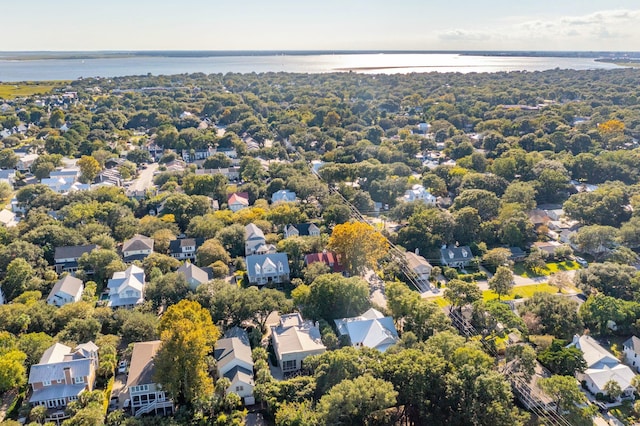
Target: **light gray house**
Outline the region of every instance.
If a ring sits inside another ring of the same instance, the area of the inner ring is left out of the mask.
[[[208,282],[210,278],[208,272],[202,269],[188,261],[187,261],[177,269],[175,272],[183,276],[184,276],[190,288],[194,290],[200,285]]]
[[[251,405],[255,403],[253,392],[255,384],[254,379],[252,354],[249,340],[247,332],[235,326],[225,334],[225,338],[218,340],[215,345],[214,354],[216,361],[218,376],[228,378],[232,384],[227,388],[226,393],[234,393],[241,397],[246,405]]]
[[[270,283],[281,283],[289,281],[290,277],[290,270],[288,262],[288,257],[286,253],[271,253],[273,254],[253,255],[247,256],[246,260],[246,264],[249,283],[255,285],[264,285]]]
[[[469,265],[474,259],[471,249],[467,246],[461,246],[457,247],[451,246],[449,247],[444,247],[440,250],[441,256],[441,265],[454,268],[463,268]]]
[[[142,260],[148,256],[153,252],[154,240],[144,235],[137,234],[123,243],[122,250],[123,258],[125,262],[131,262],[135,260]]]
[[[279,325],[271,327],[272,344],[279,366],[283,374],[293,373],[301,369],[304,359],[309,356],[321,354],[325,352],[326,348],[322,342],[320,332],[317,326],[310,320],[305,321],[299,313],[295,313],[281,316]]]
[[[252,223],[245,226],[245,256],[248,256],[257,253],[260,247],[266,245],[266,240],[265,236],[263,232],[259,227]]]
[[[301,224],[288,224],[284,229],[284,238],[287,238],[295,236],[320,236],[320,230],[315,224],[311,223],[303,223]]]
[[[83,283],[81,280],[70,275],[68,275],[57,281],[47,298],[47,304],[54,305],[60,307],[66,304],[80,301],[83,293]]]
[[[405,255],[409,268],[415,272],[419,280],[425,283],[429,282],[430,275],[432,270],[432,266],[424,257],[412,252],[405,252]]]

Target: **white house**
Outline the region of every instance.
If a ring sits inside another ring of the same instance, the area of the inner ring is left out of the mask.
[[[625,356],[626,363],[632,367],[636,372],[640,372],[640,340],[637,336],[633,336],[623,343],[623,349]]]
[[[429,281],[430,276],[432,269],[432,265],[423,257],[418,254],[411,252],[405,252],[405,255],[409,268],[415,272],[419,280],[425,283]]]
[[[288,190],[287,189],[283,189],[283,190],[276,191],[276,192],[272,194],[272,204],[279,202],[295,202],[296,200],[296,193]]]
[[[208,272],[200,268],[188,261],[187,261],[179,267],[176,272],[184,277],[188,284],[191,289],[194,290],[200,285],[209,281],[209,276]]]
[[[130,402],[131,412],[135,417],[150,413],[161,414],[165,415],[173,412],[173,402],[166,395],[159,385],[155,383],[154,377],[155,369],[154,358],[163,343],[158,340],[156,341],[139,342],[134,344],[126,386],[128,390]]]
[[[434,196],[420,184],[414,184],[411,189],[406,191],[403,197],[404,201],[409,202],[420,201],[427,205],[434,206],[436,205],[436,197]]]
[[[392,317],[386,317],[380,312],[375,309],[371,308],[362,315],[357,317],[338,319],[334,320],[339,336],[349,336],[351,343],[354,347],[367,347],[376,349],[382,352],[386,352],[387,348],[395,344],[399,339]]]
[[[15,213],[6,209],[2,209],[1,211],[0,209],[0,224],[1,224],[7,228],[16,226],[18,222],[17,218]]]
[[[253,391],[255,385],[253,371],[253,362],[251,349],[248,336],[246,332],[238,327],[235,327],[225,334],[225,338],[218,340],[215,345],[214,354],[218,375],[218,377],[226,377],[231,383],[225,392],[230,393],[234,393],[241,397],[246,405],[251,405],[255,403]]]
[[[288,257],[286,253],[269,253],[267,254],[259,254],[251,255],[246,257],[246,263],[248,279],[250,284],[263,285],[270,283],[282,283],[290,280],[290,270],[288,262]]]
[[[229,209],[233,212],[236,212],[240,210],[249,206],[249,199],[247,193],[234,193],[229,196],[227,204]]]
[[[245,226],[245,256],[248,256],[257,253],[258,249],[262,246],[266,245],[266,240],[265,236],[263,232],[256,224],[251,223]]]
[[[605,386],[608,381],[616,381],[623,391],[622,398],[633,398],[635,390],[632,384],[635,375],[629,367],[620,363],[616,357],[600,345],[591,337],[587,335],[580,336],[576,335],[569,346],[574,346],[582,351],[587,367],[584,373],[577,373],[576,378],[580,381],[584,381],[588,390],[594,395],[601,393],[606,395]]]
[[[169,251],[171,256],[179,260],[192,259],[196,257],[196,253],[198,248],[204,243],[204,238],[183,238],[170,241],[169,246]]]
[[[143,303],[143,299],[145,283],[145,273],[140,267],[132,265],[124,271],[115,272],[107,284],[109,300],[107,305],[114,308],[119,307],[131,307]]]
[[[304,359],[309,356],[321,354],[325,352],[326,348],[321,340],[321,335],[317,325],[308,320],[305,321],[299,313],[294,313],[281,316],[279,324],[271,327],[273,348],[280,368],[283,374],[292,373],[301,369]]]
[[[66,304],[80,301],[83,293],[83,283],[81,280],[70,275],[68,275],[57,281],[53,287],[47,298],[47,304],[54,305],[60,307]]]
[[[148,256],[153,252],[154,240],[144,235],[136,234],[131,239],[127,240],[123,243],[122,250],[123,257],[126,262],[130,262],[134,260],[142,260]]]
[[[301,224],[289,224],[285,226],[284,231],[284,239],[291,237],[296,236],[320,236],[320,230],[315,224],[311,223],[303,223]]]

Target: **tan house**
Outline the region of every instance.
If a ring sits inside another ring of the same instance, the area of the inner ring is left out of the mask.
[[[152,413],[165,415],[173,412],[173,401],[167,397],[159,384],[155,383],[154,377],[155,369],[154,358],[163,343],[159,340],[153,341],[135,343],[133,348],[129,372],[126,385],[129,395],[132,416],[138,417],[144,414]]]
[[[281,316],[279,325],[271,327],[272,335],[272,342],[274,350],[278,363],[283,374],[293,373],[301,369],[304,359],[309,356],[321,354],[325,352],[326,348],[321,340],[321,335],[317,326],[311,320],[303,320],[302,316],[298,313]]]
[[[406,252],[405,255],[409,268],[416,274],[421,282],[426,283],[429,281],[432,269],[432,265],[423,257],[418,254],[411,252]]]

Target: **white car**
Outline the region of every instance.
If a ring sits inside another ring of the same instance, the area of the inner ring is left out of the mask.
[[[128,364],[126,360],[123,360],[118,363],[118,370],[117,370],[119,374],[124,373],[128,372],[127,371]]]
[[[575,260],[579,265],[583,267],[587,267],[588,265],[588,263],[584,258],[576,256],[575,259]]]

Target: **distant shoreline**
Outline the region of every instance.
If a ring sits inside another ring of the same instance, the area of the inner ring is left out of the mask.
[[[283,50],[248,51],[243,50],[231,51],[194,51],[158,50],[156,51],[36,51],[25,52],[11,51],[0,52],[0,60],[5,61],[60,60],[118,59],[125,58],[155,57],[166,58],[193,58],[251,56],[296,56],[384,54],[392,55],[401,54],[455,54],[463,56],[530,57],[592,58],[605,62],[635,61],[640,60],[640,52],[609,52],[601,51],[595,52],[583,51],[478,51],[390,50],[323,50],[319,51]]]

